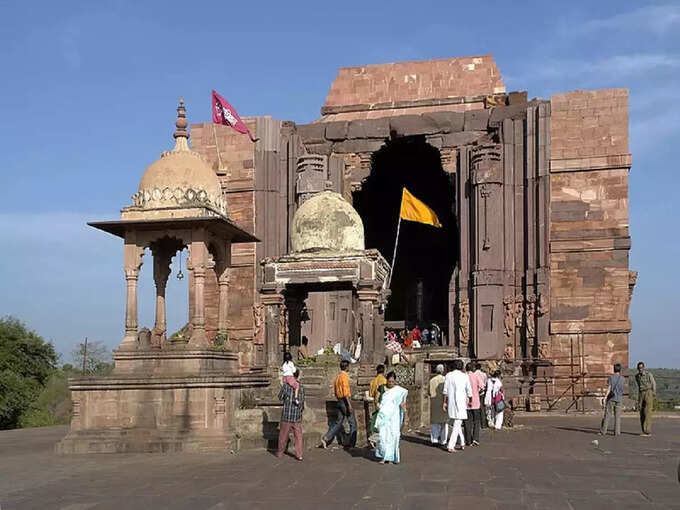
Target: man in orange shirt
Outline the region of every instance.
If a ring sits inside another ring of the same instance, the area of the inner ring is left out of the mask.
[[[338,412],[336,420],[330,427],[328,431],[322,438],[320,446],[325,449],[332,441],[342,429],[344,420],[347,419],[350,427],[350,434],[349,443],[345,446],[351,448],[356,447],[357,433],[357,422],[352,408],[351,401],[350,384],[348,372],[349,362],[343,359],[340,364],[341,371],[335,379],[334,384],[334,389],[335,395],[338,401]]]

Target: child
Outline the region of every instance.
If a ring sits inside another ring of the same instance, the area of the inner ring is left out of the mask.
[[[299,405],[298,394],[299,388],[299,384],[297,380],[294,375],[296,368],[292,360],[292,354],[289,352],[285,352],[283,358],[284,362],[281,368],[283,377],[283,383],[290,385],[294,390],[294,401],[296,405]]]

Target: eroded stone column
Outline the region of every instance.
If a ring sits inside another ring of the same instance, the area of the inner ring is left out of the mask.
[[[379,336],[377,331],[376,324],[381,318],[379,306],[380,301],[379,296],[379,292],[374,290],[359,290],[357,293],[359,300],[359,308],[361,324],[362,346],[362,352],[361,357],[362,361],[381,361],[384,357],[384,349],[376,337]]]
[[[207,250],[203,240],[192,242],[190,250],[190,256],[187,267],[192,273],[192,280],[194,299],[194,305],[192,310],[190,310],[190,321],[193,328],[189,344],[192,349],[206,349],[209,345],[206,333],[205,304],[205,296],[204,294],[207,259]]]
[[[170,272],[171,254],[165,250],[159,250],[153,254],[154,256],[154,279],[156,290],[156,298],[155,321],[151,336],[151,343],[153,348],[160,348],[162,343],[166,340],[167,325],[166,312],[166,290],[167,282]]]
[[[230,278],[230,272],[229,267],[231,264],[231,244],[227,242],[223,256],[217,261],[218,283],[219,290],[218,305],[218,322],[217,327],[218,333],[227,334],[229,324],[228,319],[228,309]]]
[[[139,272],[142,264],[141,257],[144,251],[132,241],[126,240],[126,244],[124,248],[124,271],[126,282],[126,303],[125,326],[125,336],[119,347],[122,350],[133,350],[137,348],[138,323],[138,311],[137,292]]]
[[[265,349],[266,365],[269,367],[274,367],[279,365],[281,361],[281,351],[279,342],[280,334],[280,321],[279,317],[283,303],[283,296],[278,293],[273,294],[262,294],[261,301],[264,307],[265,323]]]

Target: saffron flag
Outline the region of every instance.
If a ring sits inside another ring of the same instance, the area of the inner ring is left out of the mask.
[[[437,216],[433,210],[414,196],[405,188],[403,188],[400,215],[401,219],[427,224],[437,227],[441,227],[442,226]]]
[[[253,142],[257,141],[259,139],[253,137],[249,130],[230,103],[226,100],[214,90],[212,90],[212,108],[213,122],[217,124],[230,126],[237,131],[244,134],[247,134]]]

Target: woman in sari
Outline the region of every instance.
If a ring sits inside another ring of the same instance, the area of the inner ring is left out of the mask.
[[[375,422],[375,426],[378,431],[378,440],[376,450],[376,457],[381,459],[380,463],[392,462],[396,464],[400,462],[399,445],[401,428],[406,410],[405,403],[408,392],[405,388],[401,387],[396,384],[396,374],[392,371],[386,375],[387,381],[386,388],[380,400],[380,405]]]

